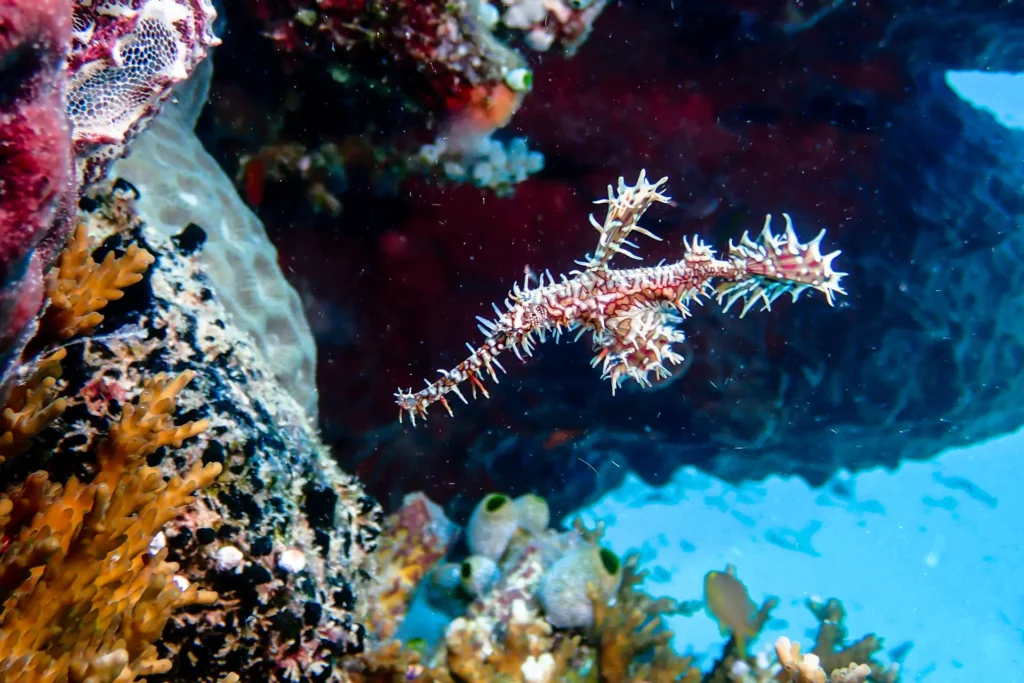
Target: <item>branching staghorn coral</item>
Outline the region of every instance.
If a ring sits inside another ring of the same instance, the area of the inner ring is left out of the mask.
[[[28,448],[32,438],[42,429],[65,410],[68,401],[57,396],[59,392],[57,382],[61,373],[61,362],[66,356],[66,349],[61,348],[40,361],[26,381],[13,387],[0,412],[0,463],[11,456],[19,455]]]
[[[777,600],[770,597],[755,615],[753,607],[737,609],[750,601],[746,589],[736,577],[734,568],[730,567],[726,572],[710,572],[706,580],[706,607],[731,636],[711,671],[702,679],[707,683],[866,683],[895,683],[899,680],[900,668],[898,662],[885,665],[875,657],[882,648],[882,640],[872,633],[851,643],[846,643],[845,611],[840,601],[834,598],[821,602],[808,599],[807,604],[820,623],[812,652],[803,653],[800,644],[782,636],[774,642],[774,659],[763,652],[754,657],[749,655],[740,639],[753,639],[760,635]],[[715,586],[713,598],[707,591],[708,581]]]
[[[209,604],[217,598],[177,575],[178,565],[167,561],[167,548],[155,541],[163,526],[193,500],[192,494],[219,476],[221,464],[194,465],[183,480],[176,476],[165,482],[160,469],[147,466],[146,458],[162,447],[174,448],[207,429],[206,419],[175,426],[171,419],[178,393],[195,375],[185,372],[172,379],[160,375],[146,382],[135,404],[124,404],[120,417],[96,448],[95,474],[88,483],[74,476],[62,484],[51,480],[47,470],[36,471],[19,484],[0,488],[0,677],[5,681],[69,681],[129,683],[141,676],[166,672],[172,665],[154,646],[174,610],[192,604]],[[81,226],[66,246],[47,283],[50,301],[45,324],[33,344],[38,348],[91,331],[103,318],[99,310],[141,279],[154,257],[133,244],[121,259],[109,254],[101,265],[93,261],[85,227]],[[68,404],[58,383],[68,351],[63,346],[41,358],[26,362],[14,377],[0,417],[0,465],[5,457],[27,454],[34,436],[62,413]]]
[[[865,664],[851,664],[846,667],[834,669],[828,679],[818,656],[814,654],[801,654],[800,645],[785,637],[779,637],[774,644],[777,658],[782,669],[775,680],[786,683],[864,683],[872,673],[871,667]]]
[[[599,598],[592,586],[588,586],[593,601],[595,638],[598,642],[600,680],[612,683],[638,682],[659,683],[696,683],[701,680],[701,671],[693,665],[692,658],[679,656],[671,647],[672,632],[665,625],[664,616],[686,611],[684,606],[669,598],[656,599],[639,589],[648,572],[639,570],[640,554],[632,554],[624,560],[622,582],[613,605]]]
[[[176,394],[194,377],[190,372],[171,379],[161,375],[147,382],[135,405],[126,404],[120,419],[97,449],[97,474],[89,484],[72,477],[64,486],[50,481],[46,471],[37,472],[9,494],[0,494],[0,605],[0,678],[6,681],[73,681],[129,683],[141,676],[169,671],[172,662],[160,657],[154,644],[174,610],[192,604],[210,604],[217,594],[200,590],[175,576],[178,566],[166,560],[167,549],[152,544],[161,528],[193,500],[192,493],[211,483],[221,472],[221,465],[197,463],[183,479],[176,477],[165,483],[159,469],[146,466],[146,457],[163,446],[174,447],[207,429],[206,420],[175,426],[171,420]]]
[[[145,272],[154,261],[153,255],[133,243],[120,258],[110,251],[100,265],[95,262],[87,230],[84,225],[79,225],[58,257],[58,263],[48,274],[46,280],[47,301],[40,330],[30,346],[48,346],[54,341],[64,341],[76,336],[90,333],[105,318],[100,312],[109,302],[123,297],[125,289],[141,281]],[[41,359],[24,363],[7,377],[0,377],[0,462],[27,449],[31,440],[37,433],[65,410],[68,401],[58,397],[57,383],[62,371],[61,362],[67,355],[66,348],[60,347]],[[11,390],[3,395],[6,386]]]
[[[485,371],[497,382],[496,368],[504,370],[497,357],[510,349],[521,359],[550,334],[558,340],[563,332],[577,331],[576,338],[591,331],[595,356],[591,365],[602,367],[602,378],[611,380],[613,393],[628,377],[645,387],[670,375],[669,366],[681,364],[683,358],[671,348],[685,339],[677,325],[690,315],[689,304],[713,293],[726,310],[742,300],[741,317],[759,303],[766,311],[780,295],[790,293],[795,301],[806,289],[818,290],[831,306],[836,295],[845,294],[839,283],[845,273],[836,272],[830,267],[839,250],[823,256],[819,248],[825,231],[807,243],[799,242],[789,216],[785,214],[786,230],[781,236],[772,232],[770,214],[756,241],[745,232],[738,245],[730,242],[727,260],[715,259],[715,251],[697,237],[684,241],[684,257],[674,264],[632,269],[611,269],[609,263],[617,253],[639,260],[628,248],[637,248],[629,238],[634,233],[660,239],[637,224],[651,204],[671,202],[661,190],[666,178],[650,184],[642,170],[636,184],[628,186],[620,176],[617,191],[609,186],[607,199],[596,201],[609,205],[603,225],[589,217],[600,236],[595,253],[576,263],[582,267],[557,281],[548,271],[535,288],[514,286],[505,302],[505,312],[495,305],[495,320],[478,318],[485,341],[467,359],[418,392],[398,391],[395,395],[402,419],[407,412],[413,424],[437,401],[452,413],[446,396],[451,392],[467,403],[458,385],[469,381],[474,398],[478,389],[487,397],[482,375]]]
[[[824,670],[833,672],[831,680],[846,683],[846,678],[836,679],[836,671],[856,673],[866,668],[871,680],[880,683],[895,683],[899,674],[899,666],[895,664],[885,668],[876,660],[875,655],[883,649],[883,640],[874,634],[869,634],[851,643],[847,643],[846,612],[844,606],[838,599],[831,598],[823,602],[809,599],[806,604],[820,622],[812,653]],[[850,683],[860,683],[856,678],[849,678]]]
[[[102,263],[98,264],[93,260],[86,226],[79,224],[59,258],[57,266],[48,275],[48,292],[50,302],[43,319],[43,329],[63,340],[76,335],[89,332],[104,319],[99,311],[111,301],[121,299],[124,289],[142,280],[143,274],[154,260],[152,255],[135,244],[130,245],[123,256],[116,258],[113,252],[108,252]]]

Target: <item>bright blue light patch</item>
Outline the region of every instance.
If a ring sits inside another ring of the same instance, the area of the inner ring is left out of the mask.
[[[1003,126],[1024,130],[1024,74],[1004,73],[1005,72],[990,73],[974,71],[949,71],[946,75],[947,84],[962,98],[978,108],[991,112]]]

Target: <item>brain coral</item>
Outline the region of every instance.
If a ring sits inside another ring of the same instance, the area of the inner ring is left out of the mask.
[[[114,173],[135,185],[141,193],[137,205],[151,227],[167,238],[178,234],[191,223],[202,227],[207,239],[199,257],[206,274],[238,326],[250,334],[277,378],[313,418],[317,412],[317,393],[315,380],[316,348],[299,296],[285,278],[278,264],[277,253],[259,220],[238,196],[229,178],[202,146],[192,129],[199,107],[204,101],[210,63],[205,62],[196,74],[134,142],[131,155],[117,162]]]

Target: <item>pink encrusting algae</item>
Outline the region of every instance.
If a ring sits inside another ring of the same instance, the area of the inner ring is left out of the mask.
[[[398,391],[395,395],[401,418],[408,412],[413,425],[437,401],[451,414],[447,396],[450,392],[467,402],[458,385],[469,381],[474,398],[478,389],[487,396],[481,373],[486,372],[497,382],[495,369],[504,370],[497,357],[509,349],[521,360],[550,334],[558,340],[563,332],[576,332],[575,340],[590,331],[595,352],[592,366],[601,366],[602,378],[611,380],[613,393],[629,377],[644,387],[671,375],[670,368],[684,360],[672,347],[686,338],[678,325],[690,316],[689,302],[702,303],[701,296],[715,296],[726,310],[742,300],[741,318],[759,303],[766,311],[778,297],[789,292],[795,301],[807,288],[822,292],[831,306],[837,295],[845,293],[838,283],[845,274],[831,269],[839,250],[823,255],[819,247],[826,231],[806,243],[799,242],[788,214],[783,214],[786,225],[783,234],[772,233],[770,214],[756,240],[744,233],[738,244],[730,243],[724,261],[698,237],[684,240],[684,257],[676,263],[633,269],[611,269],[608,264],[617,253],[640,260],[626,248],[637,248],[629,239],[633,232],[661,241],[637,224],[651,204],[671,202],[662,190],[667,178],[650,183],[642,170],[635,186],[619,179],[617,191],[609,185],[608,198],[595,202],[609,205],[603,224],[589,217],[600,236],[595,253],[576,263],[584,268],[557,279],[548,272],[542,274],[536,287],[514,285],[505,302],[505,311],[494,305],[496,319],[478,318],[485,341],[452,370],[440,370],[441,377],[420,391]]]

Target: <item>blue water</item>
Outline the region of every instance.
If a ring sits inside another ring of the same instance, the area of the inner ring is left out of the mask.
[[[990,672],[1024,670],[1024,591],[1020,588],[1024,554],[1019,542],[1024,526],[1024,501],[1018,491],[1024,476],[1024,432],[971,448],[946,452],[930,462],[909,462],[892,473],[876,470],[840,479],[840,489],[853,495],[810,489],[802,480],[773,478],[763,483],[733,486],[692,470],[681,470],[665,488],[651,489],[634,477],[580,514],[589,521],[603,521],[609,526],[605,541],[618,552],[640,551],[651,574],[647,587],[650,593],[685,600],[700,599],[704,572],[733,564],[757,603],[772,594],[781,598],[775,617],[753,650],[769,649],[778,635],[811,644],[816,620],[803,603],[808,598],[840,597],[847,610],[850,635],[855,638],[873,631],[885,638],[886,650],[913,643],[902,670],[905,681],[983,681]],[[716,623],[702,613],[670,620],[678,647],[715,658],[723,645]]]
[[[799,479],[772,478],[762,483],[733,486],[690,469],[682,470],[663,488],[650,488],[635,477],[579,513],[589,521],[607,523],[606,541],[617,553],[640,551],[651,574],[646,585],[650,593],[685,600],[700,599],[704,573],[733,564],[758,604],[771,594],[782,598],[773,620],[751,651],[769,651],[778,635],[812,644],[817,622],[804,603],[807,598],[841,598],[847,610],[851,638],[874,632],[885,638],[885,652],[911,644],[902,664],[902,680],[938,682],[1024,679],[1024,500],[1019,491],[1024,478],[1024,431],[969,448],[945,452],[928,462],[906,463],[893,473],[880,470],[841,475],[823,489],[812,489]],[[1005,126],[1024,128],[1024,75],[959,72],[948,74],[948,83],[961,97],[990,112]],[[720,655],[723,640],[716,623],[703,613],[670,619],[679,650],[691,649],[707,665]]]

